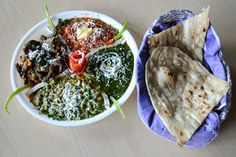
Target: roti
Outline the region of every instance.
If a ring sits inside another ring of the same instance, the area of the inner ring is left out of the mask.
[[[176,140],[178,144],[182,146],[184,144],[188,141],[197,129],[212,110],[214,106],[216,106],[229,89],[229,86],[227,82],[216,77],[209,73],[207,69],[199,62],[192,59],[178,48],[172,47],[161,46],[154,49],[146,64],[145,76],[147,88],[153,107],[170,133]]]
[[[175,26],[165,30],[159,33],[149,37],[149,44],[150,52],[152,52],[156,47],[161,46],[172,46],[177,47],[181,50],[185,52],[187,54],[193,59],[202,62],[203,58],[203,49],[205,41],[206,35],[209,25],[209,8],[205,10],[205,11],[198,15],[184,21],[184,22],[180,23]]]

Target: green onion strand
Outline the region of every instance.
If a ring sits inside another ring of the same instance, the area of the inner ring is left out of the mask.
[[[128,23],[127,22],[127,21],[123,23],[123,27],[122,28],[119,32],[114,38],[115,41],[117,41],[122,35],[127,28]]]
[[[15,96],[24,90],[30,87],[31,85],[32,84],[27,84],[25,85],[21,87],[20,87],[14,91],[12,93],[7,99],[5,103],[5,111],[10,114],[9,110],[8,112],[8,107],[10,102],[12,99],[13,97],[14,99],[14,95]]]
[[[111,102],[112,101],[116,108],[116,109],[120,114],[123,119],[125,119],[125,115],[119,104],[116,99],[111,96],[110,97]]]
[[[54,31],[56,32],[56,28],[50,17],[48,10],[48,7],[46,1],[44,4],[44,10],[47,21],[49,25],[53,30]]]

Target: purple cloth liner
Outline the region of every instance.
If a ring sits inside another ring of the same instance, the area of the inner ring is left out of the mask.
[[[142,43],[139,50],[139,54],[137,62],[137,76],[138,84],[137,82],[138,97],[137,95],[138,103],[138,111],[142,120],[148,129],[149,128],[152,132],[171,141],[175,141],[171,134],[170,134],[165,126],[159,117],[156,113],[151,103],[150,98],[148,94],[146,85],[145,80],[145,65],[149,57],[149,47],[147,41],[148,37],[153,34],[156,34],[181,22],[185,20],[194,16],[195,14],[190,11],[186,10],[173,10],[159,17],[147,31],[144,36]],[[204,146],[208,144],[215,139],[218,135],[220,128],[220,123],[226,118],[230,105],[229,101],[230,97],[229,92],[213,110],[208,116],[203,123],[197,130],[191,138],[185,145],[191,147],[196,147],[195,148]],[[231,76],[227,76],[227,68],[221,54],[221,47],[219,39],[215,31],[210,24],[207,34],[206,41],[204,47],[204,58],[203,65],[214,75],[222,79],[230,81],[226,78],[229,77]]]

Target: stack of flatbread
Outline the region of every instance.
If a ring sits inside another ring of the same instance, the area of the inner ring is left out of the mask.
[[[214,106],[216,106],[227,92],[229,88],[229,83],[214,76],[202,65],[203,53],[203,48],[205,41],[206,35],[209,25],[209,8],[200,14],[162,32],[154,35],[149,38],[150,56],[146,64],[146,68],[145,73],[147,89],[153,106],[154,106],[155,110],[169,131],[176,140],[179,145],[184,145],[192,136],[197,129],[212,110]]]

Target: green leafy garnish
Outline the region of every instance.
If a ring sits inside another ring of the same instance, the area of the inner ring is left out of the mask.
[[[116,100],[116,99],[111,96],[110,97],[111,102],[112,101],[115,106],[117,110],[120,114],[123,119],[125,119],[125,115],[119,104]]]
[[[48,10],[48,7],[46,1],[44,4],[44,10],[47,21],[50,27],[56,32],[56,28],[50,17]]]
[[[32,84],[27,84],[25,85],[21,87],[20,87],[14,91],[13,92],[7,99],[5,103],[5,111],[10,114],[9,110],[8,112],[8,107],[10,102],[14,96],[18,94],[24,90],[30,87],[31,85]]]
[[[62,26],[66,26],[70,24],[71,20],[72,19],[67,19],[61,20],[63,19],[58,19],[58,21],[57,28],[61,28]]]
[[[127,21],[123,23],[123,27],[122,28],[119,32],[114,38],[115,41],[119,39],[122,35],[126,29],[128,24]]]

